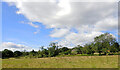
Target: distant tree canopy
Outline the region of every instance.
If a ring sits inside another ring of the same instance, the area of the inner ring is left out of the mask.
[[[23,51],[24,52],[18,51],[14,51],[14,52],[10,50],[6,49],[2,51],[2,58],[17,57],[21,56],[26,57],[24,56],[33,57],[41,58],[44,57],[54,57],[60,55],[68,55],[83,54],[87,54],[94,55],[94,53],[99,53],[99,55],[107,55],[111,54],[118,53],[120,50],[119,44],[116,39],[113,35],[108,33],[103,33],[105,34],[101,34],[101,35],[94,38],[94,41],[88,44],[88,43],[83,46],[77,45],[77,46],[70,49],[70,48],[65,47],[61,47],[61,44],[59,47],[58,43],[50,43],[49,47],[45,49],[43,45],[42,47],[41,45],[40,50],[36,51],[33,50],[29,52]]]
[[[82,54],[83,47],[79,45],[77,45],[77,47],[72,48],[75,49],[77,52],[77,54]]]
[[[22,55],[22,52],[18,51],[15,51],[14,53],[14,57],[17,57]]]
[[[5,58],[13,57],[14,55],[12,51],[7,49],[6,48],[3,52],[2,50],[2,57]]]

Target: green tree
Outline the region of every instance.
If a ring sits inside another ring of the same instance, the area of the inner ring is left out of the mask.
[[[93,54],[92,47],[90,44],[85,44],[84,49],[85,53],[88,54]]]
[[[48,52],[50,57],[51,57],[55,56],[59,54],[59,51],[58,46],[59,48],[58,43],[53,43],[55,42],[49,44],[51,45],[48,46],[52,46],[48,48]]]
[[[15,51],[14,53],[14,57],[17,57],[22,55],[22,52],[18,51]]]
[[[41,51],[43,57],[48,57],[48,50],[47,49],[43,49],[42,53]]]
[[[2,58],[2,51],[0,51],[0,58]]]
[[[38,52],[38,57],[47,57],[48,55],[48,50],[43,47],[45,46],[41,46],[39,51]]]
[[[71,54],[71,49],[70,49],[66,51],[63,53],[66,55]]]
[[[119,45],[116,41],[115,43],[111,45],[109,49],[110,49],[110,52],[115,53],[115,52],[119,52]]]
[[[37,52],[33,50],[31,51],[30,51],[29,55],[34,56],[38,53]]]
[[[61,52],[64,52],[70,50],[66,47],[62,47],[61,50]]]
[[[56,51],[54,47],[49,47],[48,50],[49,55],[48,53],[49,57],[51,57],[55,56],[55,51]]]
[[[6,48],[3,52],[2,50],[2,57],[5,58],[13,57],[14,55],[12,51],[7,49]]]
[[[28,53],[25,49],[22,53],[22,56],[26,56],[29,55],[29,51]]]
[[[72,48],[75,49],[76,49],[77,53],[78,54],[82,54],[82,51],[83,47],[79,45],[77,45],[77,47]]]
[[[116,46],[114,45],[116,43],[116,40],[115,37],[114,38],[112,34],[106,33],[100,35],[101,35],[94,38],[94,42],[96,47],[96,50],[98,53],[101,54],[102,52],[104,52],[104,54],[108,53],[107,51],[109,51],[109,50],[112,51],[112,49],[109,48],[114,48]],[[114,45],[114,46],[113,45]]]

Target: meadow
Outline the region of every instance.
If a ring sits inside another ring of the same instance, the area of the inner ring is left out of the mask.
[[[2,59],[0,57],[0,70],[2,67]]]
[[[15,59],[17,58],[2,59],[2,68],[118,68],[118,55],[112,55],[108,56],[70,56],[60,57],[56,57],[40,58],[21,58]]]

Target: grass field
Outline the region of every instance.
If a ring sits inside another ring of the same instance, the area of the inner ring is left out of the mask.
[[[2,62],[2,67],[5,68],[118,68],[118,55],[113,55],[115,56],[78,56],[62,57],[57,57],[41,58],[25,59],[3,59]]]
[[[1,70],[2,66],[2,59],[0,57],[0,70]]]

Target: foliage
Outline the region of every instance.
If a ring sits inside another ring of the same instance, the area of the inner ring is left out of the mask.
[[[77,47],[72,48],[75,49],[77,53],[78,54],[82,54],[82,51],[83,47],[79,45],[77,45]]]
[[[85,55],[83,54],[87,55],[85,54],[90,55],[96,55],[93,53],[99,53],[99,55],[109,55],[118,53],[120,50],[119,44],[118,43],[113,35],[108,33],[103,33],[105,34],[101,34],[100,36],[95,37],[93,42],[85,44],[83,47],[79,45],[78,45],[75,47],[71,49],[66,47],[61,47],[61,44],[59,47],[58,43],[53,43],[55,42],[50,43],[49,48],[45,49],[43,45],[42,47],[41,45],[40,50],[36,51],[32,50],[33,51],[27,52],[25,49],[23,52],[19,51],[15,51],[14,53],[10,50],[6,49],[3,51],[2,52],[2,57],[5,58],[14,57],[18,57],[20,56],[34,58],[32,57],[36,58],[49,57],[54,57],[58,55],[72,55],[70,54],[74,55],[78,54]]]
[[[118,52],[119,50],[119,45],[116,40],[115,37],[112,36],[114,35],[107,33],[103,34],[101,34],[101,35],[94,38],[94,42],[96,47],[95,51],[96,49],[96,53],[97,51],[100,55],[103,51],[104,54],[106,54],[110,51],[111,52]]]
[[[5,49],[6,50],[2,51],[2,58],[7,58],[15,56],[14,55],[12,51],[11,50]]]
[[[22,55],[22,52],[18,51],[15,51],[14,53],[14,57],[17,57]]]

